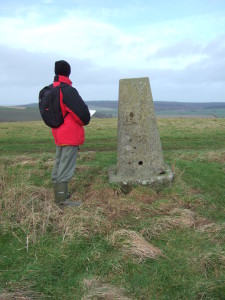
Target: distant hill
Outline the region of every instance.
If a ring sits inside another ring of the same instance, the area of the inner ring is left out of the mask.
[[[185,102],[179,102],[159,101],[154,101],[155,111],[176,110],[182,110],[203,109],[221,109],[225,108],[225,102],[207,102],[203,103]],[[95,107],[103,108],[116,109],[118,108],[118,101],[114,100],[115,101],[102,100],[104,101],[96,100],[94,101],[86,101],[87,104],[90,108]],[[32,103],[27,105],[23,105],[21,106],[33,107],[37,107],[39,103]]]
[[[154,101],[156,116],[175,117],[208,117],[225,118],[225,103],[221,102],[198,103],[180,102]],[[32,121],[41,120],[41,119],[38,107],[38,103],[30,103],[32,104],[9,107],[0,107],[0,122],[13,121]],[[99,118],[104,118],[117,117],[118,109],[118,101],[85,101],[90,109],[95,109],[96,111],[94,117]]]
[[[178,102],[174,102],[156,101],[158,102],[154,102],[155,107],[156,115],[173,116],[201,116],[210,117],[225,118],[225,102],[214,102],[200,103]]]

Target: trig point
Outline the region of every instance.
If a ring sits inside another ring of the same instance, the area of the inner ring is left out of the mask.
[[[165,165],[162,150],[155,114],[153,101],[150,87],[149,78],[145,77],[146,78],[122,79],[119,82],[119,100],[118,123],[118,135],[117,158],[117,167],[109,169],[109,179],[111,183],[118,183],[124,185],[133,185],[137,184],[146,185],[157,188],[161,188],[171,182],[174,176],[169,167]]]

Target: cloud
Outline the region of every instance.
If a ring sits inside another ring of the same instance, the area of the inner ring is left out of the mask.
[[[58,7],[56,1],[45,0],[38,2],[42,5],[37,7],[36,2],[32,0],[30,6],[16,6],[11,15],[0,15],[0,65],[3,71],[0,76],[1,94],[0,102],[6,101],[33,102],[40,88],[52,81],[55,60],[64,59],[69,61],[72,67],[72,80],[85,99],[90,100],[96,99],[100,100],[117,99],[119,79],[133,77],[149,77],[157,100],[183,100],[194,99],[196,92],[202,100],[212,98],[209,93],[217,95],[218,99],[225,100],[223,83],[225,76],[225,57],[225,36],[224,32],[225,24],[225,17],[221,14],[215,14],[183,17],[156,21],[138,18],[140,11],[146,18],[148,10],[144,13],[144,9],[150,8],[148,2],[144,1],[145,5],[141,8],[138,1],[132,1],[132,7],[127,5],[127,10],[120,10],[112,5],[106,8],[103,0],[97,1],[100,6],[94,7],[90,0],[90,6],[83,7],[82,1],[73,1],[73,6],[68,10],[68,6]],[[155,6],[153,10],[148,11],[151,15],[158,10]]]
[[[56,60],[65,59],[70,63],[72,70],[71,77],[70,77],[74,85],[79,91],[85,100],[113,100],[117,99],[118,81],[122,75],[118,69],[110,67],[104,67],[100,68],[88,60],[83,60],[70,57],[64,57],[54,54],[33,53],[25,50],[8,48],[10,47],[0,46],[0,68],[5,71],[0,73],[0,78],[1,94],[0,105],[13,105],[19,102],[20,105],[37,101],[38,93],[42,87],[51,83],[54,77],[54,64]]]
[[[201,43],[192,39],[183,39],[179,41],[176,43],[172,43],[169,45],[159,49],[150,57],[159,58],[176,58],[181,57],[196,56],[200,56],[204,57],[209,56],[216,57],[221,56],[219,57],[224,57],[225,39],[225,34],[223,34],[211,40],[203,43]]]
[[[152,89],[154,100],[177,101],[209,101],[213,101],[215,96],[215,101],[223,101],[225,92],[224,83],[225,74],[224,59],[210,59],[220,51],[220,42],[214,41],[205,46],[202,50],[207,52],[210,58],[192,64],[181,70],[149,68],[129,68],[125,69],[116,67],[100,67],[90,60],[80,59],[69,57],[63,57],[53,53],[35,53],[24,50],[13,49],[5,46],[0,46],[0,66],[3,71],[0,76],[1,94],[0,103],[5,105],[24,104],[38,101],[38,91],[44,86],[52,82],[54,75],[54,62],[59,59],[64,59],[68,60],[72,68],[71,80],[82,96],[86,100],[114,100],[118,99],[119,79],[124,78],[145,77],[149,77]]]
[[[32,52],[43,53],[53,52],[57,54],[63,53],[64,55],[81,59],[89,59],[100,66],[121,66],[124,68],[136,67],[155,66],[155,61],[151,59],[155,53],[162,55],[165,48],[167,52],[167,59],[174,51],[173,44],[177,43],[184,49],[196,51],[187,45],[189,39],[197,40],[199,44],[194,47],[202,47],[206,39],[205,32],[207,32],[207,38],[210,38],[215,30],[225,24],[225,18],[221,19],[220,23],[216,22],[215,17],[209,17],[187,18],[139,26],[133,31],[127,31],[126,27],[122,28],[108,21],[107,17],[97,18],[93,13],[84,11],[80,9],[71,9],[61,14],[56,18],[46,18],[40,11],[33,8],[21,15],[10,17],[0,17],[0,36],[3,44],[10,47],[25,49]],[[177,67],[178,58],[167,64],[166,59],[162,64],[157,60],[158,68]],[[178,66],[184,67],[189,63],[195,62],[198,58],[191,55],[184,66],[181,59]],[[185,35],[186,42],[183,40]]]
[[[204,45],[199,43],[196,43],[192,40],[185,39],[180,41],[179,42],[160,49],[155,52],[152,57],[157,58],[168,58],[192,56],[195,56],[201,54],[202,56]],[[151,56],[147,57],[150,58],[150,57]]]
[[[99,61],[103,60],[107,53],[115,53],[119,46],[117,43],[117,39],[120,35],[119,31],[114,26],[97,20],[92,20],[80,17],[75,15],[70,12],[70,13],[60,20],[58,20],[49,24],[39,24],[38,16],[34,17],[37,19],[32,21],[33,15],[28,15],[24,18],[1,18],[0,21],[1,25],[0,32],[1,39],[6,46],[25,49],[29,51],[40,53],[46,53],[54,51],[56,53],[64,53],[64,55],[76,57],[82,59],[90,58]]]
[[[198,44],[193,41],[189,40],[190,41],[184,40],[169,47],[162,48],[151,57],[148,59],[155,59],[162,62],[165,59],[167,59],[167,65],[170,60],[178,62],[182,60],[184,61],[179,64],[185,66],[177,70],[173,68],[158,69],[154,69],[152,73],[154,78],[160,78],[164,81],[176,82],[178,84],[197,84],[201,83],[210,84],[210,82],[224,82],[225,74],[225,48],[224,35],[223,35],[213,40],[206,44]],[[191,62],[192,58],[194,60]]]

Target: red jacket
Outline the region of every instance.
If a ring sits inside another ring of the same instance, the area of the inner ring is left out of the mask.
[[[87,106],[84,102],[76,89],[72,87],[72,83],[68,77],[61,76],[55,76],[53,86],[57,86],[61,83],[66,83],[67,85],[61,88],[60,98],[60,102],[61,108],[64,118],[64,123],[60,127],[56,128],[52,128],[52,133],[55,140],[55,144],[58,146],[69,145],[75,146],[82,145],[85,139],[85,134],[83,126],[88,124],[90,120],[90,114]]]

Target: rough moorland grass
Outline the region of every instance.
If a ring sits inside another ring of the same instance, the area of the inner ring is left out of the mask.
[[[175,182],[169,187],[158,193],[147,188],[139,187],[133,188],[129,194],[123,194],[118,186],[109,184],[107,178],[107,168],[116,163],[116,119],[101,120],[95,119],[86,129],[86,143],[81,148],[78,161],[76,174],[70,184],[74,199],[82,199],[83,205],[79,208],[62,211],[54,205],[50,177],[55,151],[50,130],[40,122],[18,123],[0,123],[0,195],[1,199],[0,260],[0,299],[155,299],[223,299],[225,294],[225,211],[224,206],[225,184],[225,119],[160,119],[158,123],[165,159],[172,167],[176,174]]]

